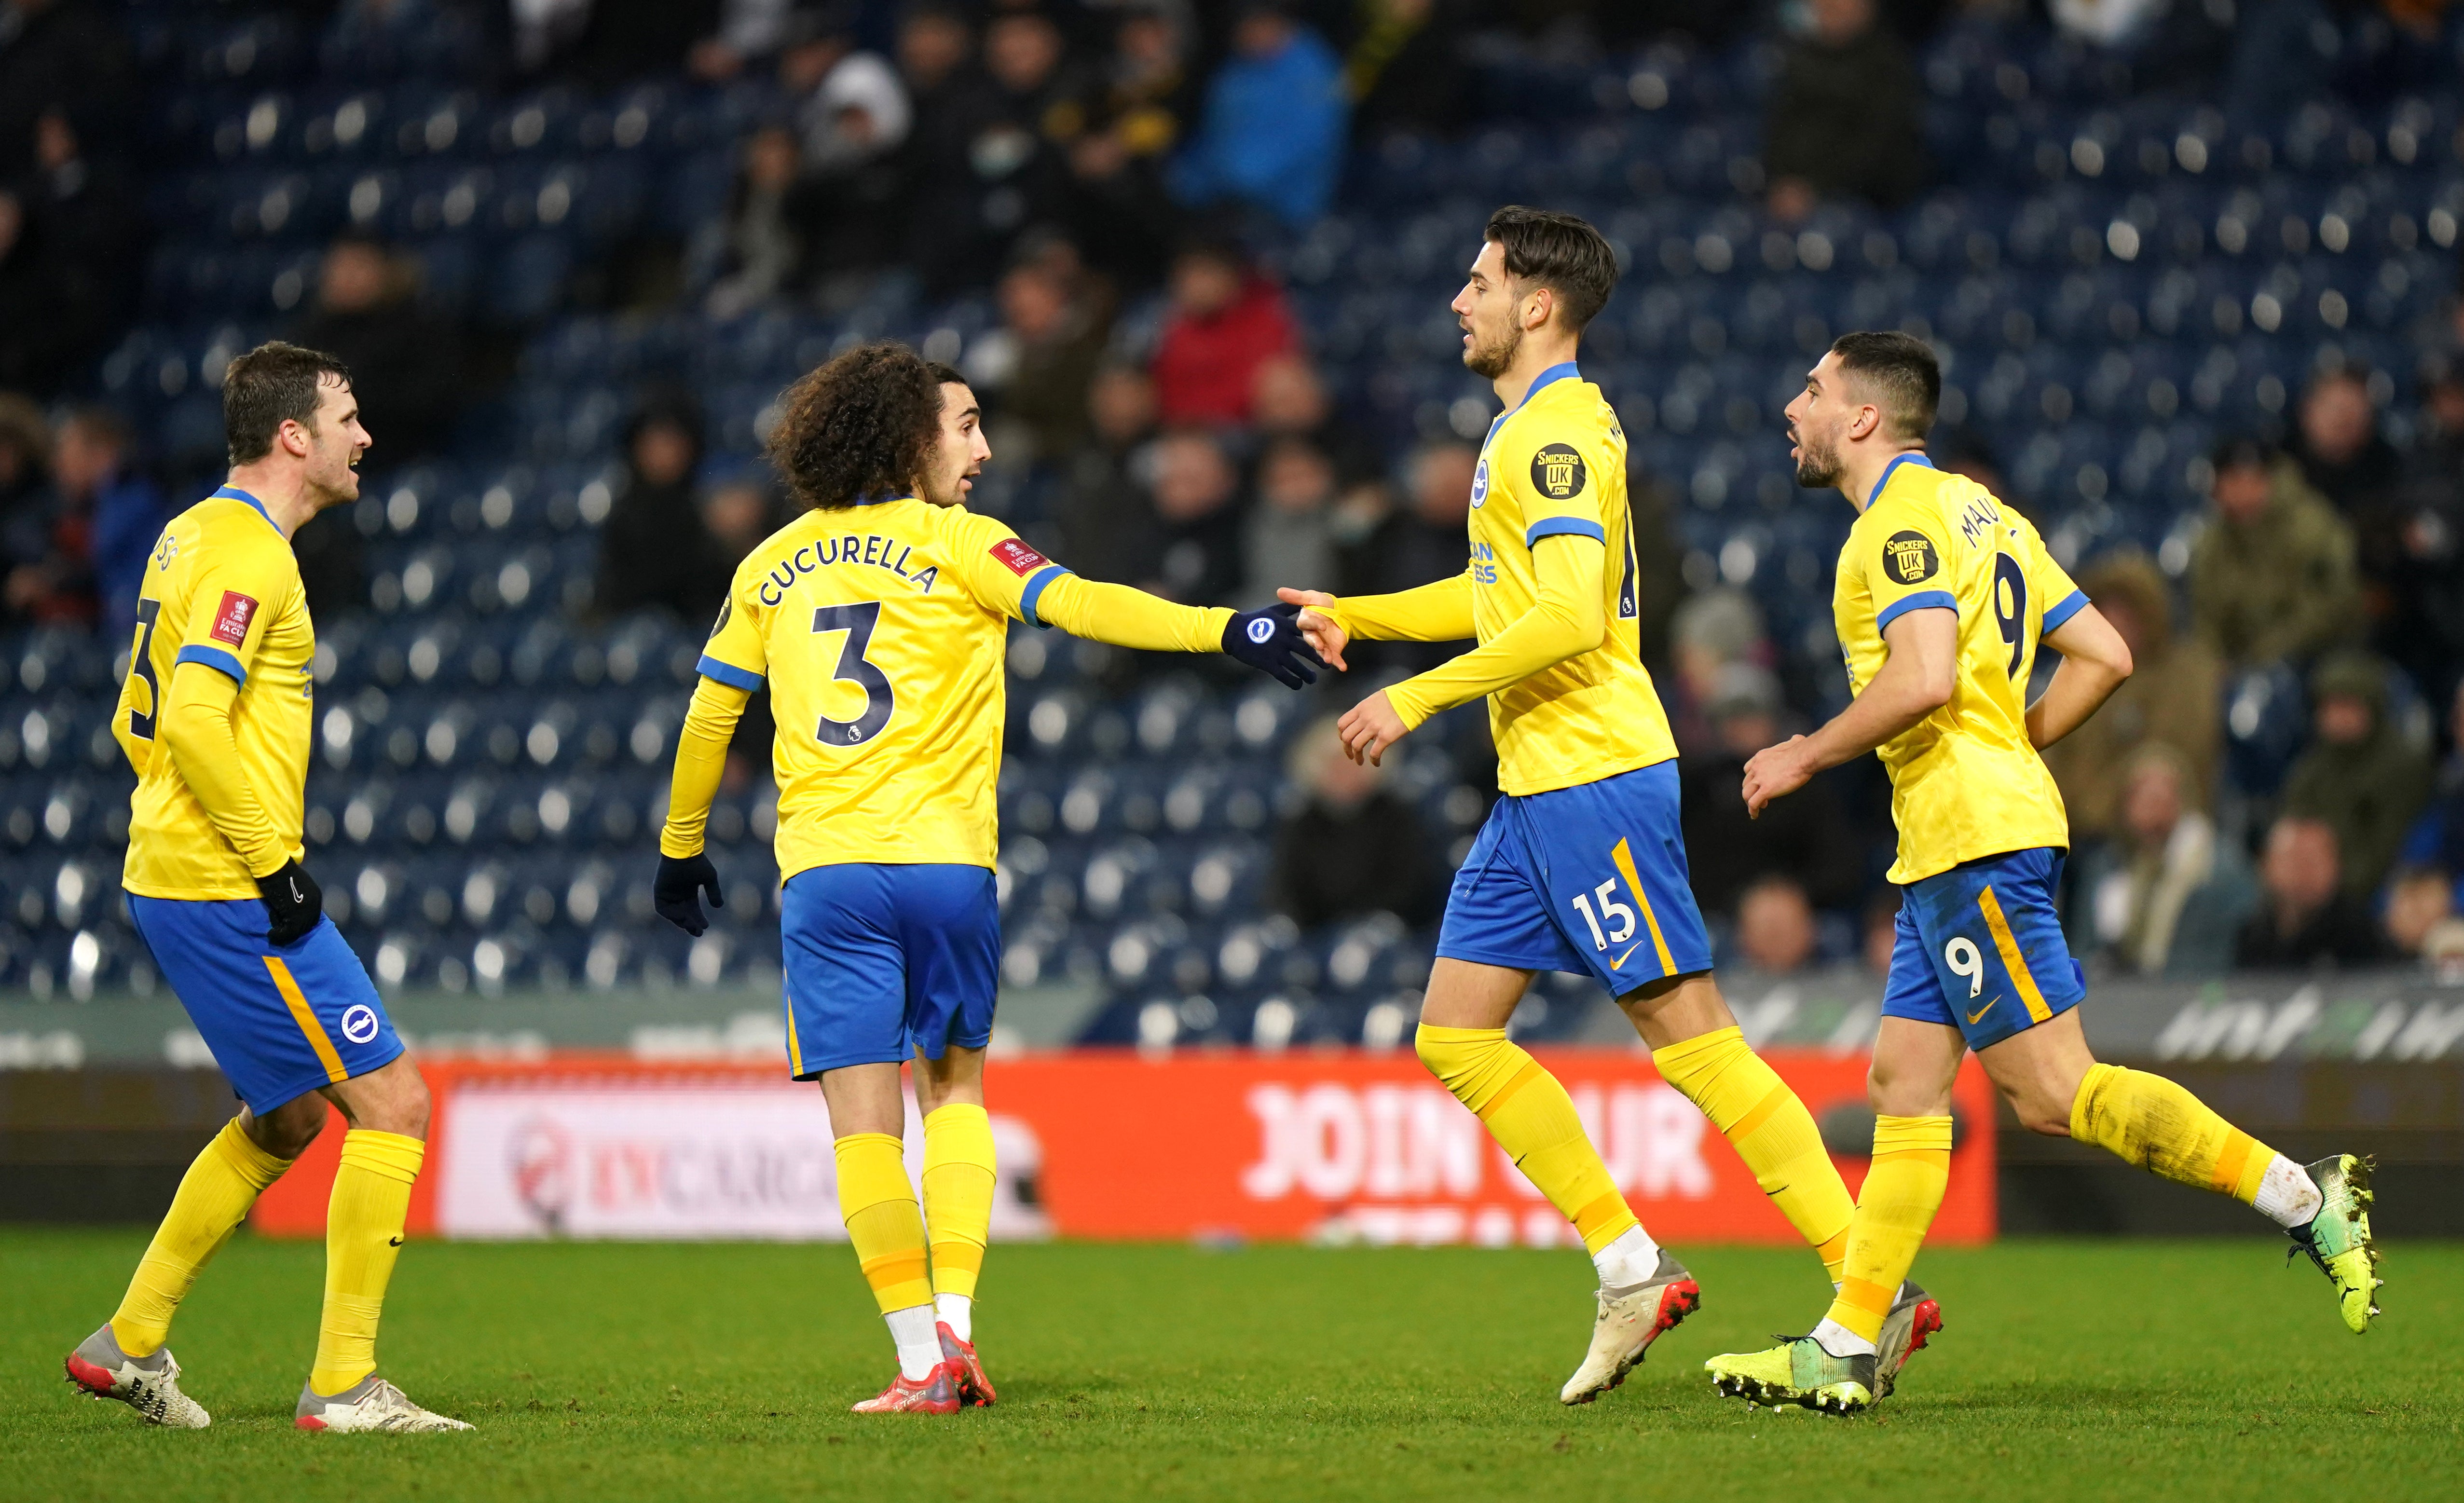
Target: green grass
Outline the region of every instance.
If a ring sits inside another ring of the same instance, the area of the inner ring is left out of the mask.
[[[1590,1271],[1572,1253],[1068,1245],[995,1249],[978,1332],[1002,1403],[951,1419],[857,1419],[844,1410],[889,1378],[889,1344],[844,1247],[416,1244],[404,1257],[387,1306],[385,1370],[416,1398],[478,1425],[468,1437],[319,1437],[294,1432],[289,1417],[314,1341],[322,1249],[240,1238],[209,1269],[175,1335],[188,1388],[217,1418],[203,1434],[145,1427],[121,1406],[80,1401],[59,1379],[61,1355],[110,1313],[143,1237],[121,1231],[0,1232],[0,1498],[430,1497],[1268,1498],[1828,1499],[2321,1496],[2367,1502],[2458,1494],[2464,1424],[2464,1245],[2396,1244],[2381,1329],[2362,1340],[2344,1335],[2315,1270],[2280,1267],[2270,1243],[2024,1242],[1927,1254],[1919,1271],[1944,1303],[1948,1326],[1881,1410],[1850,1420],[1750,1410],[1712,1394],[1699,1362],[1814,1320],[1827,1293],[1803,1251],[1687,1248],[1705,1303],[1617,1394],[1579,1410],[1553,1402],[1588,1337]]]

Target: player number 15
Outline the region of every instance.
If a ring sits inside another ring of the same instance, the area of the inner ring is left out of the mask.
[[[1572,900],[1582,916],[1595,940],[1595,948],[1604,951],[1613,943],[1622,943],[1635,933],[1637,921],[1636,911],[1614,896],[1617,879],[1613,877],[1599,884],[1591,895],[1576,894]],[[1610,919],[1610,931],[1604,934],[1600,917]],[[1595,915],[1592,901],[1595,896],[1599,905],[1598,917]]]

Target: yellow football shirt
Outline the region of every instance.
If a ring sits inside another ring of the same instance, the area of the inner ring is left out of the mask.
[[[241,769],[291,859],[301,857],[304,785],[312,746],[314,631],[295,554],[256,498],[228,486],[173,519],[162,534],[144,570],[128,674],[115,713],[133,740],[150,742],[176,665],[198,662],[229,675],[240,685],[231,719]],[[180,899],[254,898],[259,895],[248,864],[216,827],[166,754],[150,756],[135,793],[123,876],[125,890],[141,895]]]
[[[782,880],[814,866],[846,863],[995,865],[997,834],[996,794],[1005,717],[1004,652],[1009,620],[1034,621],[1037,595],[1065,573],[992,519],[911,498],[805,513],[760,544],[742,562],[698,668],[702,676],[750,691],[768,679],[776,726],[774,770],[780,792],[776,854]]]
[[[1586,784],[1672,759],[1677,751],[1663,707],[1639,652],[1638,565],[1627,500],[1626,440],[1611,406],[1570,362],[1543,371],[1518,406],[1493,422],[1476,469],[1468,523],[1474,624],[1478,640],[1485,644],[1533,608],[1538,596],[1531,548],[1543,538],[1566,534],[1595,539],[1606,547],[1607,634],[1600,646],[1527,677],[1488,696],[1501,791],[1519,796]]]
[[[1932,607],[1956,610],[1960,647],[1951,700],[1877,750],[1893,783],[1893,815],[1901,845],[1887,880],[1905,885],[1983,856],[2069,843],[2066,815],[2057,786],[2029,736],[2025,720],[2027,693],[2038,640],[2088,603],[2028,521],[1972,480],[1935,470],[1922,454],[1906,454],[1888,468],[1841,550],[1835,586],[1835,622],[1854,693],[1860,693],[1888,657],[1882,630],[1904,612]]]

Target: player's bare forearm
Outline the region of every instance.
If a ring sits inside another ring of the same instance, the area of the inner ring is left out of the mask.
[[[1884,629],[1887,660],[1846,709],[1815,732],[1763,750],[1747,763],[1741,791],[1750,815],[1756,817],[1769,803],[1804,785],[1815,774],[1873,751],[1919,723],[1949,700],[1956,681],[1957,618],[1953,611],[1930,608],[1905,612]]]
[[[2084,723],[2133,672],[2134,666],[2127,643],[2093,605],[2082,608],[2042,639],[2044,645],[2061,654],[2061,660],[2045,692],[2025,712],[2031,741],[2039,751],[2054,744]]]
[[[750,691],[705,677],[697,685],[678,738],[667,819],[659,841],[662,854],[679,858],[693,855],[702,851],[707,816],[724,772],[725,758],[735,728],[750,697]]]
[[[213,825],[244,861],[252,876],[264,877],[279,870],[291,856],[243,770],[231,718],[240,686],[214,668],[195,662],[176,665],[156,727],[160,752],[166,755]]]

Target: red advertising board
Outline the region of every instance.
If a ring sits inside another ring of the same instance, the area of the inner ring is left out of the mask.
[[[1411,1053],[1181,1053],[1151,1059],[1127,1051],[1085,1050],[995,1061],[986,1090],[1002,1166],[995,1236],[1180,1239],[1197,1236],[1415,1243],[1570,1243],[1573,1233]],[[776,1067],[655,1066],[579,1055],[542,1065],[431,1064],[424,1071],[438,1097],[427,1166],[411,1205],[414,1231],[444,1236],[840,1237],[827,1118],[816,1088],[788,1082]],[[1793,1243],[1796,1237],[1720,1135],[1634,1050],[1564,1049],[1535,1051],[1566,1085],[1617,1182],[1657,1238],[1673,1241]],[[1962,1127],[1934,1242],[1990,1241],[1996,1227],[1991,1089],[1970,1058],[1953,1093]],[[304,1161],[258,1201],[254,1224],[268,1234],[319,1235],[341,1128],[338,1117]],[[1777,1051],[1767,1057],[1817,1116],[1864,1102],[1865,1057]],[[1863,1178],[1862,1157],[1838,1160],[1852,1189]],[[910,1158],[920,1153],[920,1132],[910,1116]]]

